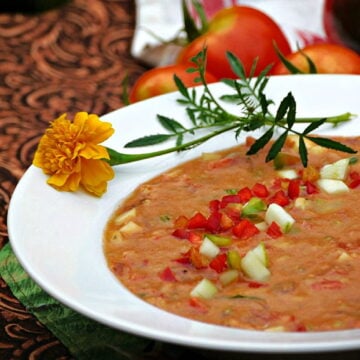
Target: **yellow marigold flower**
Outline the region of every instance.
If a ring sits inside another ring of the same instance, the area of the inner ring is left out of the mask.
[[[75,116],[73,122],[67,119],[65,113],[53,121],[41,139],[34,157],[33,164],[42,169],[44,173],[50,176],[47,182],[56,189],[64,191],[75,191],[81,186],[87,191],[97,196],[101,196],[107,189],[107,182],[114,177],[114,172],[111,166],[105,160],[109,160],[109,155],[107,149],[99,144],[108,138],[115,132],[110,123],[100,121],[97,115],[84,112],[78,112]]]

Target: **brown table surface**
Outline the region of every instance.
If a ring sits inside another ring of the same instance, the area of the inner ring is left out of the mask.
[[[65,5],[53,10],[36,14],[7,13],[0,10],[0,249],[8,242],[6,219],[9,202],[14,188],[26,169],[31,165],[34,152],[40,137],[51,120],[66,112],[71,116],[78,111],[85,111],[101,115],[124,106],[122,98],[122,82],[127,75],[131,85],[139,75],[145,71],[145,67],[133,59],[130,54],[130,48],[135,26],[135,2],[124,0],[74,0]],[[18,302],[2,279],[0,281],[0,359],[71,359],[71,354],[59,340]],[[187,358],[194,355],[193,350],[185,349],[176,358]],[[338,358],[360,358],[359,352],[349,352]],[[302,356],[302,358],[331,358],[331,354],[317,354],[313,356]],[[236,358],[267,358],[264,354],[260,357],[247,354]],[[206,355],[197,354],[196,359],[205,359]],[[270,358],[285,359],[283,355]],[[172,357],[168,352],[164,358]],[[290,358],[300,358],[294,355]]]

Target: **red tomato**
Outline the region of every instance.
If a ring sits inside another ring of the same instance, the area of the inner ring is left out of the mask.
[[[179,63],[185,63],[199,52],[205,45],[207,48],[207,70],[219,79],[226,78],[235,78],[236,76],[231,69],[226,56],[226,52],[229,51],[239,58],[243,64],[246,72],[248,74],[255,59],[258,58],[257,68],[255,74],[256,75],[268,65],[278,62],[278,58],[274,50],[274,40],[283,54],[288,54],[291,50],[288,41],[279,26],[268,16],[262,12],[254,8],[243,6],[233,6],[219,11],[210,21],[208,31],[193,41],[181,51],[177,61]]]
[[[352,50],[343,46],[334,44],[323,43],[321,44],[315,44],[304,47],[301,51],[297,51],[285,57],[289,60],[289,61],[303,72],[308,73],[309,69],[306,59],[301,52],[302,52],[309,56],[316,66],[318,74],[319,73],[360,74],[360,56]],[[276,75],[289,74],[289,72],[283,64],[280,62],[271,70],[271,74]]]
[[[140,76],[135,83],[130,92],[129,97],[130,102],[132,103],[166,93],[172,92],[178,90],[174,81],[174,73],[182,80],[186,87],[200,85],[194,81],[197,76],[198,78],[198,73],[189,73],[185,71],[189,68],[189,65],[181,64],[175,64],[166,66],[154,68],[147,71]],[[215,82],[216,78],[209,73],[206,73],[206,79],[208,83]]]

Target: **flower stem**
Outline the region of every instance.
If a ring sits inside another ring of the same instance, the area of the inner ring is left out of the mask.
[[[180,145],[157,151],[153,152],[137,154],[130,154],[120,153],[110,148],[106,148],[110,156],[109,165],[114,166],[137,161],[155,157],[173,152],[177,152],[190,149],[205,142],[210,139],[223,133],[233,129],[239,126],[238,124],[233,124],[214,131],[206,135],[194,140]]]

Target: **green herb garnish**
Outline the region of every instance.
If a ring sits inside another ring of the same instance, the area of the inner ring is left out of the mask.
[[[348,112],[339,115],[323,118],[298,118],[295,98],[290,91],[283,99],[274,114],[270,110],[270,105],[274,104],[273,100],[268,98],[264,91],[269,80],[268,74],[270,67],[265,68],[257,78],[253,77],[256,67],[255,60],[250,73],[250,77],[246,77],[244,67],[237,57],[228,51],[227,57],[233,71],[239,79],[226,79],[222,80],[234,93],[224,95],[219,98],[215,97],[205,79],[206,59],[206,47],[191,59],[193,66],[187,70],[198,74],[197,81],[202,84],[203,88],[187,88],[176,74],[174,79],[181,96],[177,102],[185,107],[187,115],[191,122],[190,127],[186,127],[175,119],[161,115],[156,116],[166,133],[149,135],[133,140],[124,146],[128,148],[148,146],[175,140],[175,146],[166,149],[146,154],[128,155],[122,153],[118,163],[135,161],[177,151],[188,150],[203,143],[212,138],[228,131],[234,131],[236,138],[244,132],[252,132],[259,129],[263,129],[263,134],[252,144],[246,155],[254,155],[273,140],[266,157],[267,162],[272,160],[277,156],[284,146],[286,139],[290,134],[298,136],[299,153],[303,166],[306,167],[308,162],[308,155],[305,140],[326,148],[332,149],[347,153],[354,154],[355,150],[337,141],[322,137],[311,136],[310,133],[326,123],[336,126],[353,118],[352,114]],[[234,114],[225,109],[220,100],[224,102],[231,101],[239,105],[241,112]],[[293,126],[300,123],[308,123],[304,130],[296,130]],[[112,165],[116,164],[116,154],[111,153]],[[191,141],[186,140],[189,136],[195,138]],[[196,137],[199,133],[203,134]]]

